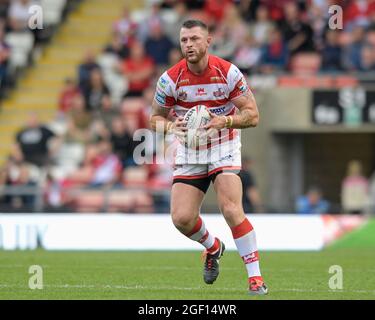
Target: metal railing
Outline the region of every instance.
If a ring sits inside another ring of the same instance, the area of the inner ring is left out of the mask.
[[[0,187],[0,212],[9,211],[18,211],[17,207],[12,208],[12,204],[7,203],[14,197],[20,198],[23,204],[22,209],[26,208],[33,213],[44,212],[46,208],[54,208],[46,202],[46,187],[25,185],[23,186],[6,186]],[[85,187],[74,187],[66,189],[62,189],[64,193],[77,197],[81,194],[89,192],[101,192],[103,196],[103,205],[98,208],[102,212],[109,212],[108,210],[110,206],[110,196],[114,193],[132,191],[142,191],[153,197],[153,199],[166,199],[165,201],[169,199],[171,188],[163,188],[157,189],[146,187],[125,187],[121,185],[110,185],[112,186],[94,187],[89,186]],[[74,206],[68,205],[67,209],[74,210]]]

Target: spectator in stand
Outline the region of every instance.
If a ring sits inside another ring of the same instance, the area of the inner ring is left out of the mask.
[[[351,42],[347,46],[343,48],[343,63],[346,70],[353,71],[361,69],[361,53],[364,43],[364,36],[365,32],[362,27],[355,27],[351,33]]]
[[[0,0],[0,17],[2,18],[6,18],[8,14],[8,10],[10,5],[10,0]]]
[[[356,26],[360,26],[365,28],[369,26],[370,22],[370,17],[375,11],[375,2],[366,0],[355,0],[349,1],[344,11],[344,18],[343,16],[344,26],[345,30],[350,31]]]
[[[238,9],[233,3],[225,4],[225,12],[220,26],[225,29],[227,29],[229,34],[231,38],[234,38],[236,43],[237,48],[242,42],[247,35],[248,31],[248,27],[242,19]]]
[[[265,6],[267,7],[269,14],[270,18],[274,21],[280,22],[284,18],[285,12],[284,10],[286,6],[290,3],[291,3],[291,0],[277,0],[279,1],[271,0],[261,0],[260,2]]]
[[[118,182],[121,176],[122,168],[120,160],[112,151],[112,146],[110,142],[104,138],[94,143],[87,145],[85,157],[81,167],[75,172],[74,172],[61,182],[65,185],[70,186],[88,185],[95,188],[100,187],[108,187]]]
[[[333,72],[342,70],[342,49],[339,43],[339,32],[335,30],[328,30],[326,34],[326,42],[322,51],[322,65],[321,67],[323,71],[328,71]]]
[[[172,41],[165,34],[162,29],[162,26],[157,22],[152,28],[148,37],[145,43],[145,50],[147,55],[151,57],[156,65],[164,70],[168,63],[168,59],[170,51],[174,48]]]
[[[313,31],[313,41],[315,49],[319,51],[319,52],[323,49],[324,45],[324,37],[328,24],[328,17],[327,15],[329,10],[326,2],[321,2],[317,3],[317,1],[313,1],[307,12],[307,20]]]
[[[107,128],[111,128],[112,119],[118,116],[118,110],[113,104],[110,96],[109,95],[105,95],[104,97],[103,95],[102,101],[101,108],[98,113],[99,119],[103,120],[104,123]]]
[[[242,45],[247,34],[247,27],[243,21],[238,11],[237,7],[232,4],[226,4],[226,10],[221,23],[214,28],[213,40],[211,46],[211,52],[216,55],[228,60],[232,59],[237,49]]]
[[[53,132],[44,125],[40,123],[38,116],[34,113],[30,113],[25,127],[18,132],[16,136],[16,140],[15,153],[24,161],[37,166],[42,167],[48,164],[50,157],[55,150],[54,146],[51,144],[53,140],[56,136]]]
[[[368,205],[368,200],[369,183],[367,178],[363,176],[362,171],[362,166],[360,162],[355,160],[349,162],[347,170],[347,174],[342,183],[341,193],[342,203],[342,207],[345,213],[360,214],[364,212]]]
[[[252,35],[249,34],[245,39],[236,52],[234,58],[234,64],[237,65],[241,72],[246,74],[250,74],[251,72],[255,71],[258,66],[261,59],[262,53],[261,49],[258,44],[255,40]]]
[[[143,23],[138,26],[137,33],[137,38],[140,42],[144,43],[149,35],[150,30],[152,30],[152,26],[158,24],[162,25],[166,24],[162,16],[159,3],[154,1],[151,5],[151,7],[145,10],[144,19],[143,18]]]
[[[362,47],[361,52],[360,66],[359,70],[364,72],[368,72],[375,71],[375,47],[369,44],[366,44]]]
[[[220,57],[227,60],[231,60],[236,52],[237,47],[237,43],[233,37],[232,37],[228,28],[218,27],[213,27],[211,30],[212,37],[212,41],[209,49],[212,54]]]
[[[31,0],[13,0],[9,8],[8,15],[9,26],[12,31],[19,32],[30,31],[28,24],[30,18],[32,14],[29,10],[31,6],[39,4],[35,1]]]
[[[168,62],[169,66],[172,66],[179,62],[179,61],[183,59],[183,56],[180,49],[176,48],[174,48],[170,51],[169,55],[169,59]]]
[[[278,29],[274,29],[270,34],[270,38],[269,43],[265,45],[262,49],[262,53],[261,64],[260,70],[264,73],[271,73],[277,70],[282,70],[286,67],[288,60],[288,53],[287,46],[282,37],[282,33]]]
[[[258,0],[240,0],[240,2],[238,6],[240,13],[242,17],[246,23],[249,23],[255,20],[256,16],[256,11],[260,4],[260,1]]]
[[[247,213],[258,213],[263,211],[263,207],[261,199],[260,194],[256,185],[255,179],[253,174],[251,170],[252,160],[247,157],[243,157],[242,164],[242,168],[239,175],[241,179],[243,187],[243,196],[242,200],[244,211]]]
[[[8,207],[13,210],[15,209],[32,210],[35,202],[35,196],[32,192],[36,185],[36,182],[31,178],[30,171],[30,167],[26,163],[17,160],[10,156],[2,170],[2,185],[9,187],[19,187],[19,194],[9,194],[4,196],[3,203]],[[29,189],[24,192],[22,190],[23,186]]]
[[[135,38],[137,30],[137,24],[131,20],[129,10],[126,6],[123,10],[122,18],[114,23],[113,27],[113,31],[117,34],[119,34],[122,44],[127,47],[131,45]]]
[[[74,79],[72,78],[66,78],[65,80],[64,87],[60,94],[59,101],[59,112],[63,114],[64,114],[69,111],[72,107],[73,101],[76,96],[81,94],[80,93],[79,89],[77,86]]]
[[[121,36],[121,34],[116,32],[112,34],[112,38],[111,42],[104,50],[105,53],[111,53],[117,56],[118,58],[123,59],[127,58],[129,54],[129,48],[123,44]]]
[[[97,156],[93,160],[93,175],[90,184],[93,187],[98,187],[109,186],[114,184],[119,181],[122,171],[122,166],[120,161],[118,157],[112,152],[112,148],[111,143],[107,140],[102,140],[97,143],[96,147],[98,152]]]
[[[128,132],[124,121],[121,117],[117,117],[113,119],[111,129],[111,136],[110,138],[112,145],[114,153],[119,157],[122,163],[123,167],[133,166],[136,165],[133,158],[133,153],[135,148],[137,144],[133,139],[132,135]]]
[[[96,118],[91,124],[90,131],[91,137],[91,141],[96,142],[110,139],[110,130],[106,125],[106,123],[100,118]]]
[[[69,191],[69,187],[68,181],[63,179],[59,179],[55,177],[49,172],[48,172],[46,177],[46,181],[44,187],[44,193],[45,211],[52,212],[72,212],[73,209],[72,204],[73,197]]]
[[[91,50],[87,50],[85,54],[83,62],[79,65],[78,70],[78,74],[79,86],[80,90],[84,92],[87,88],[89,86],[90,80],[90,75],[92,70],[95,69],[100,68],[98,64],[97,64],[95,60],[96,60],[94,52]]]
[[[165,24],[165,32],[169,37],[173,43],[175,47],[179,48],[180,44],[180,27],[183,23],[185,21],[189,19],[189,14],[188,9],[185,2],[181,1],[178,1],[174,4],[173,9],[174,19],[170,22]]]
[[[231,0],[208,0],[204,1],[204,10],[205,12],[212,22],[216,24],[221,22],[228,8],[231,4]]]
[[[125,77],[128,79],[129,85],[127,96],[141,96],[144,89],[145,89],[150,85],[152,76],[155,72],[155,65],[151,57],[145,54],[143,45],[139,42],[135,42],[132,46],[130,51],[130,55],[128,59],[125,59],[122,65],[122,71]]]
[[[3,89],[6,84],[6,80],[8,67],[8,62],[10,55],[10,48],[6,43],[4,40],[4,35],[5,35],[3,26],[0,26],[0,90]]]
[[[267,7],[263,6],[259,6],[256,11],[256,18],[255,22],[251,23],[249,26],[250,33],[253,38],[258,46],[262,46],[265,45],[269,38],[270,34],[270,33],[274,28],[275,27],[272,21],[269,20]]]
[[[284,8],[285,19],[281,24],[281,29],[283,33],[283,37],[287,44],[289,53],[293,55],[300,52],[309,52],[314,51],[313,38],[313,31],[309,25],[301,21],[300,12],[298,7],[296,3],[292,2],[287,2]]]
[[[85,102],[87,110],[96,114],[102,109],[102,103],[104,97],[109,97],[110,93],[108,88],[104,82],[103,76],[100,68],[96,68],[91,70],[89,83],[83,92],[85,98]]]
[[[86,110],[84,97],[81,95],[77,95],[73,98],[71,107],[67,114],[67,130],[65,136],[65,141],[67,142],[80,143],[84,145],[90,142],[91,138],[90,131],[89,131],[92,120],[92,115]]]
[[[296,205],[296,212],[300,214],[323,214],[328,213],[329,209],[329,205],[328,201],[324,200],[322,196],[322,193],[320,189],[316,187],[310,187],[306,195],[301,196],[297,198]]]

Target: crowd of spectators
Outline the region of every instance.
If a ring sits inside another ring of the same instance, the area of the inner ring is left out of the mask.
[[[129,52],[134,42],[140,41],[146,53],[153,61],[157,67],[166,65],[168,55],[173,48],[178,46],[178,33],[181,22],[188,18],[198,18],[208,23],[213,39],[211,52],[235,63],[247,74],[281,72],[293,71],[295,57],[306,54],[315,55],[317,63],[316,71],[325,72],[348,72],[375,71],[375,0],[350,0],[322,1],[318,0],[298,1],[239,0],[171,1],[152,1],[150,9],[143,12],[137,19],[143,21],[138,26],[129,13],[125,12],[122,19],[116,25],[116,31],[120,33],[125,47]],[[333,5],[339,5],[343,9],[342,22],[342,29],[340,29],[340,18],[335,11],[328,10]],[[329,20],[339,28],[335,29],[329,27]]]
[[[54,2],[61,5],[52,10],[57,18],[53,21],[49,19],[48,12],[44,12],[43,19],[43,29],[40,28],[41,21],[38,21],[38,27],[29,28],[30,26],[37,22],[34,16],[35,12],[33,8],[36,5],[43,7],[46,2],[42,0],[0,0],[0,100],[6,96],[6,93],[14,87],[23,70],[32,64],[34,53],[38,51],[52,36],[58,25],[69,10],[82,0],[62,0]]]
[[[112,38],[100,53],[87,51],[77,69],[76,77],[66,79],[58,103],[58,112],[56,118],[49,128],[39,123],[35,114],[30,115],[27,125],[17,136],[15,147],[7,163],[2,169],[0,178],[5,185],[45,186],[44,199],[49,208],[64,208],[82,211],[116,210],[120,211],[167,210],[168,198],[152,191],[170,188],[172,169],[162,165],[139,165],[134,161],[133,152],[143,141],[133,141],[133,134],[137,129],[147,128],[155,82],[162,72],[182,58],[179,48],[179,31],[182,21],[191,18],[201,19],[207,23],[213,38],[211,52],[235,63],[245,74],[287,72],[292,70],[294,57],[302,53],[316,54],[319,58],[319,67],[321,72],[358,71],[375,71],[375,1],[358,0],[344,1],[293,1],[243,0],[239,1],[223,0],[189,1],[166,0],[162,1],[151,1],[146,9],[134,13],[124,8],[120,19],[114,22],[112,29]],[[328,7],[332,4],[340,4],[344,9],[343,30],[332,30],[328,28],[329,12]],[[6,202],[19,207],[33,203],[32,198],[21,195],[5,197]],[[116,189],[119,193],[106,197],[97,189]],[[90,189],[87,193],[68,192],[76,187]],[[0,51],[0,60],[7,56]],[[144,191],[134,188],[139,186],[143,187]]]

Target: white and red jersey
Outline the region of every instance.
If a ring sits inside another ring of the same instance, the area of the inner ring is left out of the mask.
[[[232,101],[248,92],[249,88],[243,75],[237,67],[231,63],[216,56],[209,55],[208,65],[205,71],[198,76],[189,70],[186,59],[185,58],[162,74],[158,81],[154,98],[156,103],[160,106],[173,109],[174,116],[184,116],[189,109],[197,105],[204,105],[213,113],[220,115],[234,115],[236,112],[236,108]],[[209,143],[206,149],[211,153],[217,153],[216,150],[221,149],[221,155],[226,155],[241,147],[240,136],[240,131],[236,129],[223,129],[219,133],[216,143]],[[187,163],[182,159],[182,155],[187,153],[196,152],[195,150],[188,150],[181,144],[177,149],[176,163]],[[219,161],[220,155],[210,156],[211,161]]]

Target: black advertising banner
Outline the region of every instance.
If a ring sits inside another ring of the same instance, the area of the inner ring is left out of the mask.
[[[341,124],[349,126],[356,126],[365,123],[375,125],[375,91],[367,91],[360,87],[354,88],[345,88],[338,90],[313,90],[311,119],[314,124],[321,125],[334,125]]]

